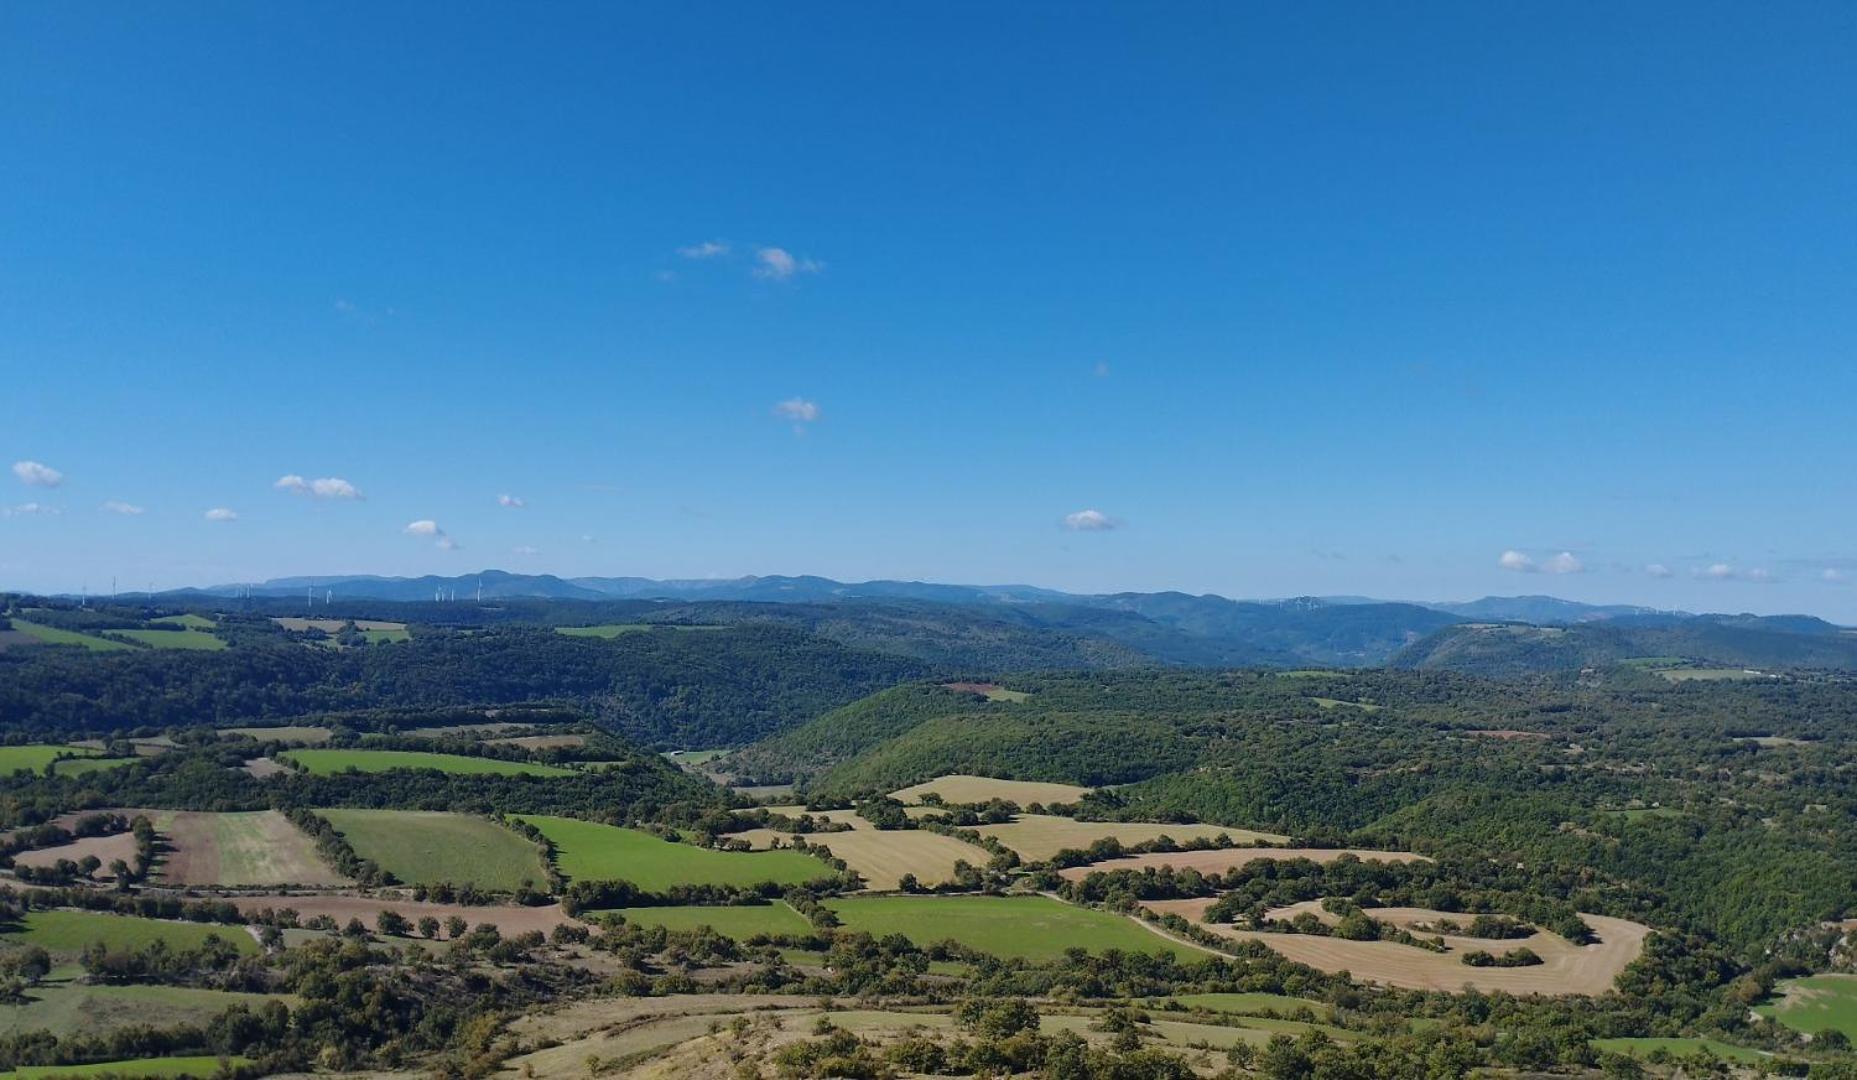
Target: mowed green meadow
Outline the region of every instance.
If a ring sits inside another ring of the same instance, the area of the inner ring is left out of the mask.
[[[626,881],[652,893],[680,885],[752,885],[770,881],[784,885],[795,885],[830,877],[836,872],[819,858],[796,851],[726,852],[663,840],[649,833],[570,818],[539,815],[520,815],[519,819],[536,827],[556,846],[556,867],[570,880]]]
[[[176,950],[199,948],[210,937],[216,936],[241,952],[256,953],[259,947],[244,927],[149,919],[98,912],[57,909],[33,911],[27,914],[19,928],[0,935],[0,943],[41,946],[51,953],[77,954],[93,942],[102,942],[113,948],[142,948],[159,941]]]
[[[557,632],[566,636],[611,639],[625,634],[656,631],[711,631],[725,629],[721,626],[668,624],[604,624],[590,626],[568,627],[557,627]]]
[[[222,1061],[236,1066],[251,1064],[248,1058],[240,1057],[194,1056],[119,1060],[80,1065],[52,1066],[22,1066],[11,1072],[0,1073],[0,1080],[53,1080],[59,1078],[115,1077],[121,1080],[179,1080],[183,1078],[208,1080],[222,1072]]]
[[[96,651],[129,651],[133,646],[91,635],[60,629],[16,617],[11,620],[14,628],[25,632],[46,644],[79,646]]]
[[[210,633],[197,629],[189,628],[176,631],[161,630],[129,629],[112,631],[121,636],[154,648],[218,651],[229,648],[226,642]]]
[[[95,751],[67,746],[47,744],[0,746],[0,776],[22,771],[41,772],[50,763],[63,757],[95,757]]]
[[[255,1009],[269,1000],[292,1000],[269,995],[161,985],[88,985],[75,982],[48,982],[29,989],[23,1002],[0,1008],[0,1037],[31,1031],[47,1031],[59,1036],[104,1034],[125,1028],[147,1026],[166,1028],[183,1024],[203,1024],[238,1003]]]
[[[60,776],[76,776],[128,766],[142,759],[138,757],[115,758],[111,757],[79,757],[60,760],[53,765],[54,774]]]
[[[897,933],[922,946],[950,939],[999,958],[1044,961],[1061,957],[1068,948],[1080,948],[1096,954],[1115,949],[1127,952],[1171,953],[1183,961],[1203,960],[1208,954],[1153,933],[1130,918],[1072,905],[1044,896],[960,896],[940,897],[888,896],[836,899],[825,902],[847,928],[880,937]]]
[[[525,881],[541,885],[547,878],[539,848],[529,840],[488,819],[461,814],[440,812],[351,809],[327,809],[316,811],[345,838],[361,858],[371,860],[406,884],[471,883],[488,890],[514,891]]]
[[[811,923],[782,901],[763,905],[713,906],[685,906],[628,908],[586,913],[592,915],[614,914],[624,918],[626,923],[646,927],[661,927],[675,931],[693,930],[706,925],[725,936],[741,940],[760,935],[805,935],[811,931]]]
[[[429,769],[461,775],[542,776],[576,776],[575,770],[547,765],[430,752],[357,749],[291,749],[277,756],[297,763],[313,775],[331,775],[352,769],[363,772],[382,772],[400,769]]]
[[[1857,975],[1826,974],[1782,981],[1775,986],[1776,999],[1754,1007],[1754,1011],[1785,1026],[1809,1035],[1834,1029],[1857,1041]]]

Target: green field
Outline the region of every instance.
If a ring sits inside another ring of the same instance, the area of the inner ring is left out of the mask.
[[[195,1056],[122,1060],[67,1066],[23,1066],[11,1072],[0,1073],[0,1080],[52,1080],[56,1078],[77,1078],[107,1075],[125,1080],[178,1080],[184,1078],[208,1080],[222,1072],[222,1061],[237,1065],[250,1064],[249,1059],[240,1057]]]
[[[361,858],[372,860],[406,884],[473,883],[484,889],[514,891],[526,880],[541,886],[547,878],[538,847],[529,840],[485,818],[441,812],[346,809],[330,809],[316,811],[340,832]]]
[[[815,857],[797,851],[726,852],[666,841],[645,832],[562,817],[522,815],[521,819],[539,828],[556,847],[556,867],[571,880],[624,880],[653,893],[678,885],[751,885],[769,881],[791,886],[832,876],[835,871]]]
[[[662,755],[672,762],[681,765],[695,766],[704,764],[731,753],[728,748],[715,749],[667,751]]]
[[[409,630],[401,628],[399,629],[364,629],[359,631],[369,644],[380,644],[406,642],[411,640],[411,635]]]
[[[95,757],[96,751],[68,746],[41,744],[0,746],[0,777],[24,770],[40,774],[46,765],[61,758],[76,757]]]
[[[88,985],[70,981],[44,983],[27,991],[25,1002],[0,1008],[0,1037],[31,1031],[48,1031],[61,1037],[75,1034],[98,1035],[130,1027],[147,1026],[165,1028],[185,1024],[202,1024],[234,1005],[243,1004],[255,1008],[274,997],[269,995],[162,985]]]
[[[118,768],[133,764],[142,759],[138,757],[82,757],[61,760],[53,765],[54,774],[60,776],[76,776]]]
[[[47,644],[62,645],[75,645],[97,651],[129,650],[132,646],[94,636],[60,629],[35,623],[16,617],[11,620],[14,628],[25,632]]]
[[[1127,952],[1168,952],[1185,961],[1204,959],[1207,954],[1161,937],[1128,918],[1064,903],[1044,896],[987,897],[983,896],[925,897],[897,896],[830,900],[826,904],[848,928],[880,937],[899,933],[922,946],[949,939],[998,957],[1045,961],[1061,957],[1066,949],[1075,947],[1098,953],[1114,948]]]
[[[364,772],[383,772],[399,769],[431,769],[460,775],[485,775],[576,776],[575,770],[545,765],[466,756],[412,751],[349,749],[292,749],[277,756],[300,764],[313,775],[330,775],[353,769]]]
[[[759,934],[774,935],[804,935],[811,931],[810,923],[785,903],[748,906],[686,906],[629,908],[589,914],[613,914],[621,916],[630,924],[648,927],[662,926],[671,930],[691,930],[705,925],[730,938],[745,939]]]
[[[1739,668],[1664,668],[1656,669],[1657,674],[1670,681],[1676,682],[1697,681],[1734,681],[1764,679],[1772,677],[1763,672],[1755,670]]]
[[[1304,1009],[1312,1010],[1319,1019],[1332,1018],[1333,1007],[1325,1003],[1278,994],[1253,992],[1247,993],[1234,992],[1179,995],[1171,999],[1189,1009],[1203,1009],[1211,1011],[1244,1015],[1272,1014],[1289,1015]]]
[[[1674,1057],[1684,1057],[1702,1052],[1726,1061],[1751,1063],[1769,1060],[1771,1055],[1711,1039],[1688,1037],[1595,1038],[1591,1043],[1596,1049],[1642,1058],[1662,1050]]]
[[[1755,1012],[1808,1035],[1831,1029],[1857,1040],[1857,976],[1828,974],[1783,981],[1775,985],[1776,998],[1755,1007]]]
[[[58,909],[29,912],[18,929],[0,935],[0,943],[41,946],[50,952],[77,954],[93,941],[101,941],[114,948],[139,948],[162,940],[172,949],[197,948],[210,936],[217,936],[242,952],[257,953],[258,945],[243,927],[148,919],[97,912]]]
[[[155,648],[186,649],[205,651],[218,651],[228,648],[227,643],[211,633],[192,628],[178,631],[132,629],[111,631],[117,635]]]
[[[217,624],[214,620],[197,614],[188,613],[176,616],[170,616],[149,620],[153,623],[168,625],[177,625],[188,629],[201,630],[209,630],[215,628]]]

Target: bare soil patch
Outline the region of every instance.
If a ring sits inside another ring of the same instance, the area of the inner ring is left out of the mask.
[[[969,775],[956,774],[941,777],[895,791],[891,796],[905,803],[919,803],[924,795],[935,792],[947,803],[983,802],[996,798],[1011,801],[1023,806],[1033,803],[1072,803],[1092,789],[1072,784],[1009,780]]]
[[[1021,814],[1011,823],[975,827],[980,834],[993,837],[1027,860],[1043,861],[1066,849],[1087,849],[1095,840],[1112,837],[1124,845],[1148,842],[1164,836],[1181,843],[1195,839],[1213,840],[1224,834],[1236,843],[1283,842],[1286,837],[1249,830],[1197,824],[1172,824],[1129,822],[1086,822],[1054,815]]]
[[[125,832],[108,836],[81,838],[70,844],[21,852],[13,858],[16,865],[32,867],[48,867],[54,865],[61,859],[80,861],[88,855],[95,855],[103,864],[96,876],[103,880],[114,880],[107,870],[115,859],[133,864],[137,849],[133,833]]]

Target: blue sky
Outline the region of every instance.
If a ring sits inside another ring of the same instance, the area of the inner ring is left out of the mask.
[[[1857,69],[1847,62],[1857,14],[1850,5],[1094,5],[11,5],[0,11],[0,464],[41,463],[0,474],[0,587],[164,587],[302,573],[510,570],[690,577],[766,572],[1030,583],[1085,590],[1177,588],[1239,596],[1352,593],[1428,599],[1525,592],[1715,610],[1802,610],[1857,621],[1857,305]]]

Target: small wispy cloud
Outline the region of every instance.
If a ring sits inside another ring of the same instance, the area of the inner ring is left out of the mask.
[[[505,493],[497,495],[497,502],[499,506],[509,509],[521,509],[526,507],[526,502],[523,498],[510,494]]]
[[[446,550],[458,550],[459,546],[454,539],[441,528],[436,521],[429,519],[422,519],[411,522],[404,527],[403,532],[408,535],[433,539],[436,547]]]
[[[12,472],[22,482],[30,486],[53,488],[60,486],[65,478],[63,473],[56,469],[34,460],[22,460],[12,464]]]
[[[144,508],[124,501],[111,499],[101,503],[100,510],[107,512],[127,516],[137,516],[144,513]]]
[[[1580,573],[1584,571],[1584,566],[1580,560],[1570,552],[1563,551],[1545,560],[1541,566],[1543,572],[1551,574],[1567,574]]]
[[[362,500],[366,498],[357,487],[345,479],[334,477],[306,480],[302,475],[288,474],[274,482],[273,487],[277,490],[296,495],[328,500]]]
[[[1747,571],[1744,576],[1745,580],[1755,583],[1765,584],[1777,582],[1778,578],[1775,574],[1767,569],[1756,567]]]
[[[802,274],[816,274],[824,269],[824,263],[811,259],[797,257],[785,249],[777,247],[760,247],[755,252],[756,267],[753,272],[754,276],[767,280],[786,281]]]
[[[0,516],[12,517],[19,516],[55,516],[62,512],[59,508],[35,502],[29,502],[0,509]]]
[[[1776,583],[1780,578],[1768,569],[1759,567],[1743,569],[1726,562],[1717,562],[1694,569],[1693,575],[1697,579],[1707,581],[1740,581],[1763,584]]]
[[[1645,566],[1644,570],[1650,577],[1663,579],[1672,577],[1674,573],[1667,565],[1660,563],[1650,563]]]
[[[1820,575],[1820,579],[1826,583],[1840,584],[1848,581],[1848,576],[1844,571],[1834,568],[1825,568]]]
[[[511,554],[520,557],[529,557],[541,554],[540,548],[530,545],[519,545],[511,548]]]
[[[1497,561],[1498,566],[1505,570],[1522,573],[1543,573],[1559,575],[1581,573],[1585,568],[1580,559],[1570,552],[1562,551],[1544,560],[1539,561],[1522,551],[1510,549],[1502,552]]]
[[[1067,514],[1063,519],[1064,526],[1073,531],[1108,531],[1117,528],[1120,522],[1104,512],[1094,509],[1084,509]]]
[[[727,255],[731,248],[726,242],[718,240],[712,240],[678,248],[677,253],[685,259],[702,260],[711,259]]]
[[[235,511],[229,508],[220,507],[207,510],[203,515],[206,521],[218,523],[230,522],[238,520],[239,516]]]
[[[1096,378],[1106,378],[1110,376],[1111,372],[1110,364],[1106,361],[1097,361],[1093,368],[1093,373]]]
[[[778,402],[773,408],[773,414],[779,418],[799,424],[814,423],[822,417],[822,410],[816,402],[799,397],[795,397]]]

